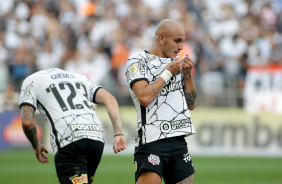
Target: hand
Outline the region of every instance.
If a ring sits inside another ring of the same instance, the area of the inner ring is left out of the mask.
[[[37,148],[34,149],[36,157],[37,157],[38,161],[42,163],[46,163],[49,162],[48,157],[46,157],[43,153],[43,152],[48,153],[47,149],[41,144],[39,144]]]
[[[170,64],[168,65],[166,69],[170,71],[172,74],[173,75],[179,74],[181,72],[183,65],[183,59],[179,57],[175,57],[177,58],[174,58]]]
[[[182,58],[183,62],[182,71],[184,75],[184,77],[188,75],[191,75],[192,74],[192,70],[194,63],[192,59],[187,55],[186,56]]]
[[[125,148],[126,150],[126,141],[124,136],[123,135],[119,135],[114,137],[113,148],[114,153],[118,154],[117,153],[124,150]]]

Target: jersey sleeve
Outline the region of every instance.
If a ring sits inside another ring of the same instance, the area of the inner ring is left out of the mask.
[[[30,105],[35,109],[37,109],[37,102],[36,87],[35,83],[31,77],[27,77],[23,82],[21,89],[19,103],[19,105],[20,109],[22,105]]]
[[[102,89],[102,86],[97,84],[92,81],[88,79],[87,80],[87,84],[89,87],[89,91],[90,101],[94,103],[96,103],[95,98],[97,92],[101,87]]]
[[[130,56],[127,62],[126,77],[126,78],[128,85],[129,83],[130,88],[132,88],[132,85],[136,82],[142,80],[146,80],[148,83],[148,80],[146,70],[146,63],[144,58],[138,57],[138,55]]]

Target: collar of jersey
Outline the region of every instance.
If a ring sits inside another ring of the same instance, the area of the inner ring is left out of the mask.
[[[151,61],[155,59],[152,58],[157,57],[159,58],[161,62],[164,62],[170,59],[171,59],[172,62],[173,58],[164,58],[154,55],[151,54],[146,50],[143,51],[147,54],[147,56]]]

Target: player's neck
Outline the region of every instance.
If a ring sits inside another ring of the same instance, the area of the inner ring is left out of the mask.
[[[157,56],[163,58],[165,58],[164,54],[161,52],[161,49],[156,49],[158,48],[155,47],[151,48],[149,51],[148,49],[149,54]]]

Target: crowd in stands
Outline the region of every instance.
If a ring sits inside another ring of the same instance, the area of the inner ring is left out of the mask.
[[[98,83],[102,83],[105,88],[119,96],[129,96],[124,74],[126,60],[130,54],[141,50],[150,49],[153,41],[155,28],[161,19],[170,18],[183,22],[186,32],[186,40],[181,54],[188,53],[195,61],[194,77],[200,93],[208,97],[206,100],[212,100],[211,95],[220,94],[225,86],[233,86],[237,94],[241,93],[244,87],[245,78],[248,67],[253,66],[263,66],[273,64],[282,65],[282,0],[276,0],[144,0],[19,0],[0,0],[0,79],[1,107],[12,109],[18,101],[17,96],[24,78],[37,71],[54,67],[58,67],[70,71],[83,74]],[[120,103],[124,104],[131,103],[124,99]]]

